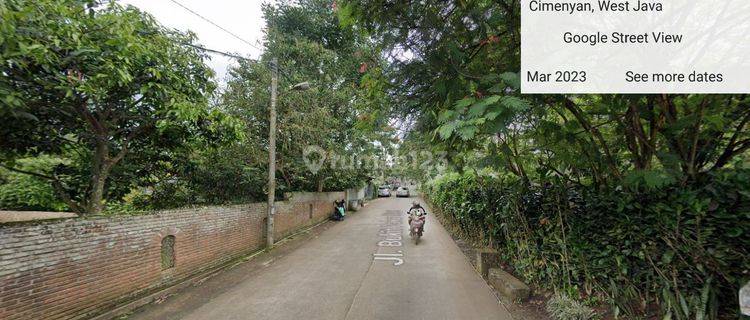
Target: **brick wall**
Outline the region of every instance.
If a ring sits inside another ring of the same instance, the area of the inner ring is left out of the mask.
[[[85,319],[110,309],[121,303],[175,283],[197,273],[216,267],[232,259],[262,248],[265,243],[264,235],[266,206],[263,202],[254,204],[161,211],[146,215],[83,218],[49,221],[0,224],[0,319]],[[279,202],[275,219],[275,237],[279,238],[326,219],[333,209],[332,200],[343,198],[344,193],[290,193],[287,201]],[[169,236],[174,236],[174,267],[163,269],[162,241]]]
[[[341,192],[318,193],[308,192],[285,193],[286,201],[277,203],[277,213],[274,219],[274,236],[276,240],[289,235],[301,227],[308,226],[328,218],[333,211],[333,201],[343,199],[345,195]]]

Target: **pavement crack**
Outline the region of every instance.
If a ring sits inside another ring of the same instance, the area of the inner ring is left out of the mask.
[[[371,259],[370,264],[367,270],[359,283],[356,291],[351,301],[346,310],[346,314],[345,315],[344,320],[349,319],[349,317],[352,307],[357,300],[357,298],[359,295],[361,291],[363,285],[365,281],[373,267],[374,263],[374,259]]]

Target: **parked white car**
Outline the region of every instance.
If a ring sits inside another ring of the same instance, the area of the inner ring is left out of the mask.
[[[380,186],[378,190],[378,197],[389,197],[391,196],[391,192],[389,187],[387,186]]]
[[[396,191],[396,197],[410,197],[410,192],[408,188],[403,186],[400,186]]]

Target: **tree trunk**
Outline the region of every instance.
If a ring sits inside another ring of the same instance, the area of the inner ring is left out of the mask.
[[[90,191],[87,203],[86,214],[100,214],[103,209],[104,186],[109,172],[109,168],[108,164],[109,160],[109,147],[106,138],[100,135],[96,137],[96,144],[92,164],[92,173],[90,183]]]
[[[619,179],[623,177],[622,176],[617,166],[614,158],[603,136],[596,127],[593,126],[585,117],[583,113],[574,102],[566,98],[563,105],[566,109],[570,111],[584,129],[590,134],[593,145],[597,147],[597,152],[599,147],[603,150],[606,161],[615,177]],[[598,146],[596,145],[598,140]]]
[[[92,166],[92,174],[90,184],[90,194],[89,194],[86,213],[95,215],[101,213],[104,208],[104,198],[106,182],[113,166],[123,158],[128,149],[125,146],[114,158],[110,156],[110,148],[108,144],[108,138],[99,136],[97,139],[95,151]]]
[[[318,180],[317,192],[323,192],[324,182],[325,179],[322,178]]]
[[[104,205],[103,203],[105,183],[109,174],[110,168],[106,165],[100,168],[100,172],[92,177],[91,193],[89,199],[89,208],[87,211],[88,214],[100,214],[103,210]]]
[[[110,142],[114,137],[110,130],[111,110],[109,109],[104,112],[93,112],[88,109],[89,100],[85,99],[81,99],[80,103],[76,105],[76,112],[87,122],[94,137],[94,153],[91,168],[90,192],[87,198],[82,205],[75,207],[84,208],[85,214],[100,214],[103,210],[104,206],[105,190],[106,182],[113,167],[122,160],[129,151],[129,145],[132,140],[146,131],[155,127],[155,122],[148,122],[132,129],[129,135],[119,142],[120,150],[113,155],[110,154]],[[55,188],[61,189],[59,185]]]

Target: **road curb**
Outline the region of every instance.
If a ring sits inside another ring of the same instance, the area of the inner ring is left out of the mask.
[[[472,247],[471,252],[467,252],[462,249],[460,249],[466,259],[474,269],[474,270],[494,294],[499,303],[505,310],[509,312],[514,319],[547,319],[546,317],[540,316],[534,314],[518,308],[515,303],[524,301],[517,301],[505,294],[502,289],[494,284],[492,271],[500,266],[499,256],[499,252],[494,249],[477,247],[470,245]],[[421,197],[430,209],[436,219],[439,220],[449,234],[455,245],[461,247],[456,241],[464,236],[458,236],[452,233],[457,230],[448,230],[454,228],[442,215],[442,211],[431,202],[429,198],[421,194]],[[519,282],[528,287],[525,283],[514,277]],[[498,273],[494,272],[495,276]]]
[[[511,301],[524,301],[530,296],[530,288],[524,283],[507,272],[500,268],[490,268],[488,274],[488,280],[491,286],[500,292],[504,296]]]

